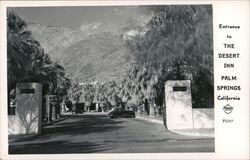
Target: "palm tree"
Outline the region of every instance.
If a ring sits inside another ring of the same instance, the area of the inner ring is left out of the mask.
[[[21,82],[38,82],[43,84],[43,94],[57,94],[61,96],[65,96],[70,86],[70,80],[65,76],[65,72],[64,68],[60,65],[52,61],[49,55],[44,53],[44,49],[40,46],[39,42],[34,39],[30,31],[27,30],[27,23],[12,11],[8,11],[7,16],[7,54],[8,76],[8,95],[11,90],[15,88],[16,83]]]
[[[11,11],[12,12],[8,12],[7,17],[7,49],[8,75],[8,81],[9,87],[10,89],[15,87],[16,82],[22,80],[23,77],[25,77],[25,73],[27,66],[29,58],[28,54],[27,54],[25,46],[27,45],[27,37],[31,36],[30,35],[30,32],[26,31],[26,25],[25,21],[18,17],[15,13]]]
[[[202,6],[195,6],[189,5],[185,6],[160,6],[144,7],[154,14],[148,24],[148,30],[143,38],[132,41],[129,46],[134,57],[137,63],[142,66],[146,66],[146,70],[140,81],[142,89],[146,97],[155,99],[155,95],[160,96],[164,92],[159,88],[164,88],[164,81],[171,79],[173,80],[192,79],[192,93],[196,94],[192,97],[199,97],[200,93],[208,93],[205,97],[213,94],[213,67],[212,22],[212,7],[208,5]],[[154,83],[155,76],[158,80]],[[214,101],[211,98],[207,101]]]

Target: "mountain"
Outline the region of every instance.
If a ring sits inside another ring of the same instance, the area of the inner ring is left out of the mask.
[[[67,74],[70,78],[79,82],[91,82],[95,81],[102,82],[120,79],[125,72],[126,68],[129,64],[128,51],[125,40],[119,34],[106,32],[98,32],[97,30],[101,23],[89,24],[83,24],[79,30],[73,30],[65,27],[59,26],[50,26],[32,23],[28,23],[28,28],[32,33],[35,39],[38,40],[45,51],[47,53],[51,56],[53,60],[59,62],[65,69]]]
[[[115,80],[120,79],[125,72],[126,68],[129,63],[128,50],[125,42],[120,35],[109,33],[99,33],[93,34],[89,36],[85,39],[78,42],[68,47],[61,52],[57,52],[54,56],[55,59],[60,60],[60,62],[66,69],[68,74],[71,78],[76,79],[80,82],[92,82],[94,81],[103,82],[111,80]]]
[[[29,22],[27,28],[27,29],[31,31],[35,39],[39,41],[41,45],[44,49],[46,53],[52,54],[63,49],[64,49],[77,42],[84,39],[90,35],[96,32],[101,25],[101,23],[97,23],[83,24],[79,30],[75,30],[65,27],[61,26],[57,26],[45,25]]]
[[[40,43],[41,45],[44,49],[46,53],[53,54],[50,52],[55,52],[58,50],[64,49],[72,44],[76,41],[78,41],[78,37],[75,36],[75,31],[65,27],[55,26],[50,26],[32,23],[28,23],[28,31],[29,29],[32,33],[35,39],[37,39]]]

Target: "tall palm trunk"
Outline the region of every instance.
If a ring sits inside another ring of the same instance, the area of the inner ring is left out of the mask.
[[[154,109],[154,102],[155,101],[151,100],[149,102],[149,110],[150,116],[155,116]]]

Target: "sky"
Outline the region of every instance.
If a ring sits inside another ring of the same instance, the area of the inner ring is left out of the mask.
[[[125,25],[130,18],[134,18],[141,17],[140,13],[137,6],[80,6],[76,6],[74,7],[17,7],[13,9],[20,17],[28,22],[50,25],[57,25],[67,27],[73,29],[79,29],[83,26],[88,24],[95,23],[96,27],[100,27],[104,31],[118,31],[122,25]]]

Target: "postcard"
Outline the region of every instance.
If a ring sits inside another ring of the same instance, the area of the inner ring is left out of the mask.
[[[1,148],[0,156],[2,160],[17,159],[167,159],[249,159],[249,39],[249,1],[245,0],[238,1],[4,1],[0,1],[1,13],[1,81],[0,85],[1,91]]]

